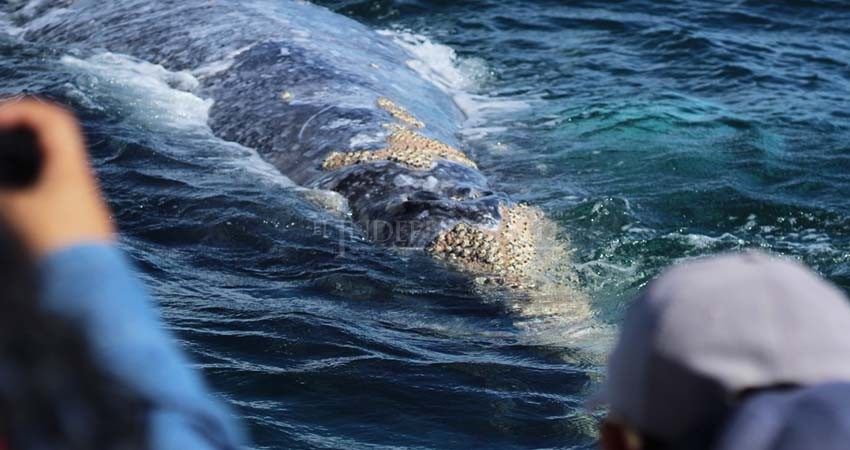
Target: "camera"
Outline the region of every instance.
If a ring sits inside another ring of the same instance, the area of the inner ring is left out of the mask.
[[[25,188],[36,182],[42,163],[42,153],[39,148],[37,136],[31,129],[23,127],[4,130],[0,130],[0,188]]]

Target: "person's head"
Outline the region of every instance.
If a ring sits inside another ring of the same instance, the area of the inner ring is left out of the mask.
[[[39,280],[31,253],[5,224],[0,220],[0,449],[7,445],[9,450],[50,449],[146,449],[145,405],[101,370],[91,356],[81,330],[46,313],[39,306]]]
[[[700,260],[675,267],[650,283],[633,303],[626,316],[618,342],[610,357],[606,386],[591,403],[608,405],[610,413],[601,429],[601,444],[604,450],[709,449],[731,412],[750,394],[776,389],[850,379],[850,303],[840,291],[798,263],[752,252]]]

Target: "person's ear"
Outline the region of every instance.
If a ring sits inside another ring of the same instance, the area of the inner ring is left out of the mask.
[[[600,450],[641,450],[642,446],[640,440],[633,431],[620,424],[615,423],[605,420],[600,427]]]

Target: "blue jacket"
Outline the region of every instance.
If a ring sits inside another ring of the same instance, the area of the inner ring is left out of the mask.
[[[150,448],[160,450],[210,450],[237,449],[243,438],[231,414],[220,404],[212,399],[199,374],[190,369],[190,362],[177,347],[173,337],[167,332],[142,284],[134,275],[129,262],[117,248],[103,244],[85,244],[58,251],[41,261],[41,275],[46,288],[43,301],[46,309],[74,323],[84,331],[95,358],[109,372],[152,404],[150,422]]]

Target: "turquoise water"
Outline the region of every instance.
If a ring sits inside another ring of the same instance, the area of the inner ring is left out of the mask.
[[[593,449],[597,420],[580,407],[599,382],[607,345],[632,295],[664,267],[680,259],[756,246],[802,260],[845,289],[850,289],[850,11],[838,1],[737,2],[733,8],[706,1],[619,2],[351,0],[318,2],[381,31],[413,52],[412,65],[440,84],[469,115],[459,137],[493,185],[514,197],[545,209],[574,253],[570,265],[588,299],[591,318],[515,314],[500,303],[474,296],[461,276],[444,271],[417,253],[401,253],[354,239],[340,255],[338,241],[358,231],[318,210],[302,193],[249,149],[216,139],[204,125],[206,100],[192,92],[192,77],[115,54],[90,59],[65,46],[40,46],[27,41],[9,24],[0,36],[0,84],[3,92],[37,91],[70,104],[83,116],[97,169],[124,235],[123,242],[161,302],[166,320],[215,386],[249,424],[258,449]]]

